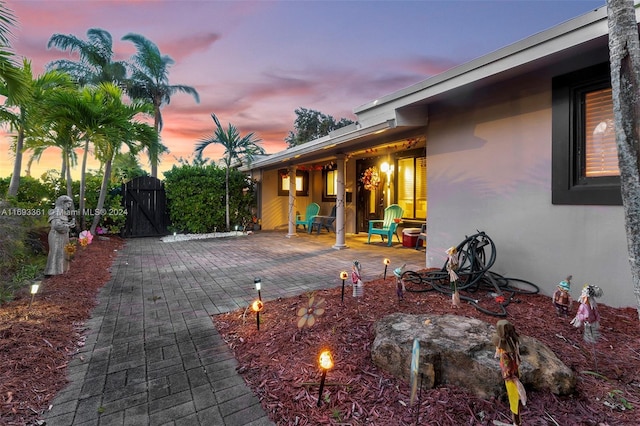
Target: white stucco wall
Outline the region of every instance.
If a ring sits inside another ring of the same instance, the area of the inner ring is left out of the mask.
[[[577,300],[584,283],[599,285],[604,291],[604,297],[598,300],[612,306],[635,306],[625,234],[622,206],[560,206],[551,204],[551,82],[547,80],[502,87],[489,97],[494,100],[487,101],[487,96],[478,96],[482,103],[471,98],[455,105],[437,105],[430,109],[427,143],[428,179],[428,238],[426,261],[428,267],[440,267],[444,264],[446,248],[459,244],[465,237],[483,229],[493,240],[497,248],[497,259],[492,271],[511,277],[524,279],[538,284],[544,294],[550,295],[558,283],[569,274],[573,275],[571,295]]]

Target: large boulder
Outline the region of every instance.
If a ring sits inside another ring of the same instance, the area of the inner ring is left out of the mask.
[[[495,331],[495,326],[476,319],[453,315],[416,315],[395,313],[378,320],[375,325],[375,337],[372,347],[372,360],[378,367],[401,379],[409,381],[413,339],[417,338],[420,343],[420,364],[419,371],[422,375],[422,388],[429,389],[440,385],[453,384],[468,389],[481,398],[504,394],[504,385],[499,364],[491,338]],[[522,362],[520,366],[521,380],[525,388],[535,390],[547,390],[560,395],[570,394],[575,390],[576,378],[572,371],[560,361],[550,349],[535,338],[521,335],[520,349]]]

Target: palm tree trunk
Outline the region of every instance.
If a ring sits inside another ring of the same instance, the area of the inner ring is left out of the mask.
[[[100,192],[96,209],[90,231],[95,236],[97,226],[99,225],[102,216],[101,213],[103,209],[111,173],[112,164],[112,160],[111,158],[106,161],[104,168],[104,172]]]
[[[33,162],[35,158],[34,156],[31,156],[28,161],[25,170],[25,176],[31,176],[31,167]]]
[[[607,0],[609,31],[609,43],[612,91],[616,140],[621,181],[621,190],[625,220],[625,224],[633,287],[636,298],[637,310],[640,319],[640,43],[633,0]]]
[[[153,152],[149,151],[149,155],[151,166],[151,176],[157,179],[158,169],[159,152]],[[158,139],[160,133],[159,129],[160,123],[160,113],[159,106],[154,106],[154,129],[158,135]],[[158,148],[153,148],[156,149]]]
[[[71,162],[70,155],[71,155],[68,151],[66,157],[65,155],[66,167],[66,178],[67,196],[68,196],[73,200],[72,184],[71,171]]]
[[[80,223],[80,229],[83,230],[85,229],[85,217],[83,213],[85,209],[85,202],[86,180],[86,167],[88,152],[89,145],[89,141],[90,140],[86,139],[84,148],[80,179],[79,198]]]
[[[60,178],[61,179],[65,178],[66,174],[66,166],[67,168],[66,155],[65,150],[63,149],[61,161]]]
[[[226,221],[227,231],[230,231],[230,206],[229,185],[229,166],[228,164],[226,168],[225,181],[225,197],[226,197],[225,201],[226,217]]]
[[[9,196],[17,197],[20,182],[20,178],[22,158],[22,153],[24,141],[24,130],[21,125],[18,135],[16,143],[16,149],[14,167],[13,172],[7,194]]]

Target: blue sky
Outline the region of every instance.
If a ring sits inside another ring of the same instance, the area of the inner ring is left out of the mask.
[[[66,52],[45,48],[53,33],[72,34],[85,40],[89,28],[100,28],[111,32],[117,59],[128,59],[135,51],[132,44],[120,40],[127,33],[141,34],[156,43],[163,54],[171,56],[177,62],[170,70],[170,83],[195,87],[202,101],[197,105],[189,95],[177,94],[163,110],[164,125],[162,139],[172,152],[161,159],[160,172],[176,164],[175,157],[189,157],[197,140],[210,136],[214,128],[210,113],[215,113],[223,124],[231,122],[239,128],[242,135],[254,131],[270,154],[285,148],[284,138],[293,127],[296,108],[303,107],[320,111],[338,118],[355,118],[351,112],[356,107],[588,12],[604,5],[604,1],[569,0],[501,1],[283,1],[143,0],[121,1],[5,0],[20,21],[11,43],[15,53],[31,60],[36,74],[41,73],[48,62],[68,56]],[[11,173],[13,158],[8,153],[9,137],[0,135],[0,177]],[[31,172],[37,177],[46,170],[59,167],[59,153],[51,149]],[[212,145],[204,154],[213,159],[219,158],[221,151]],[[141,163],[148,169],[145,157]]]

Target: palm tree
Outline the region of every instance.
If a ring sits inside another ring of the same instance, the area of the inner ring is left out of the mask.
[[[0,0],[0,81],[6,89],[6,94],[12,101],[19,102],[26,101],[30,93],[28,82],[25,81],[23,75],[18,66],[13,59],[13,53],[10,48],[9,36],[11,35],[11,28],[15,26],[16,22],[15,14],[6,6],[5,1]]]
[[[114,56],[112,38],[109,32],[98,28],[92,28],[87,31],[87,41],[82,40],[73,35],[55,34],[51,37],[47,45],[48,48],[55,47],[64,51],[75,52],[80,56],[78,61],[62,59],[51,62],[47,67],[57,69],[69,73],[75,81],[82,86],[89,85],[98,85],[104,82],[109,82],[122,85],[126,78],[127,66],[125,62],[112,60]]]
[[[105,100],[102,104],[101,115],[103,119],[101,126],[104,132],[104,137],[94,143],[97,158],[102,161],[104,165],[102,182],[96,212],[102,211],[111,175],[112,162],[124,143],[128,147],[130,152],[136,154],[141,148],[154,149],[153,145],[158,144],[158,136],[156,131],[150,126],[145,123],[137,121],[138,114],[151,115],[153,111],[152,105],[145,102],[135,102],[129,105],[122,103],[122,91],[112,84],[104,83],[101,87],[105,94]],[[100,221],[101,216],[98,212],[94,217],[90,231],[93,235]]]
[[[71,168],[77,164],[77,155],[75,150],[81,146],[78,142],[79,138],[76,129],[62,123],[50,122],[45,118],[43,119],[48,122],[38,127],[37,131],[25,138],[25,151],[31,151],[31,156],[28,162],[26,175],[30,176],[29,170],[33,161],[38,162],[45,151],[50,148],[56,148],[60,149],[61,155],[61,162],[60,176],[64,181],[68,196],[73,198],[72,189]]]
[[[196,146],[194,151],[198,160],[202,159],[202,154],[205,148],[211,144],[218,144],[224,146],[224,151],[222,159],[226,169],[225,179],[226,211],[226,226],[228,231],[230,229],[229,172],[231,166],[244,160],[249,164],[253,161],[254,157],[265,153],[264,148],[258,145],[261,140],[254,137],[254,133],[252,132],[242,137],[236,127],[229,123],[226,132],[222,127],[218,119],[215,114],[211,114],[216,127],[212,136],[201,140]]]
[[[60,92],[52,101],[48,117],[51,121],[59,123],[63,126],[71,126],[79,132],[78,139],[82,142],[83,154],[80,178],[78,209],[83,212],[85,208],[86,174],[87,161],[91,142],[97,143],[106,137],[105,122],[107,118],[103,113],[104,103],[109,101],[109,90],[114,86],[110,84],[104,84],[95,88],[89,87],[80,90]],[[84,229],[84,215],[80,215],[80,227]]]
[[[141,35],[131,33],[124,36],[122,40],[131,41],[137,47],[137,52],[131,59],[132,74],[127,86],[127,93],[131,98],[147,101],[153,103],[154,128],[160,135],[163,125],[161,110],[162,106],[170,103],[171,98],[176,92],[190,93],[199,104],[199,96],[196,90],[192,87],[184,85],[170,85],[168,80],[169,68],[174,62],[170,56],[161,54],[157,45]],[[166,151],[166,147],[163,151],[148,152],[151,165],[151,175],[157,178],[157,168],[160,154]]]
[[[30,61],[25,59],[20,70],[22,80],[28,84],[29,95],[16,100],[8,95],[7,85],[0,85],[0,94],[6,96],[5,104],[0,108],[0,112],[4,120],[9,122],[11,129],[16,132],[14,147],[15,155],[14,168],[7,194],[9,196],[16,196],[19,188],[25,137],[31,137],[42,132],[42,105],[46,97],[59,88],[72,86],[68,75],[55,71],[48,71],[34,80]]]

